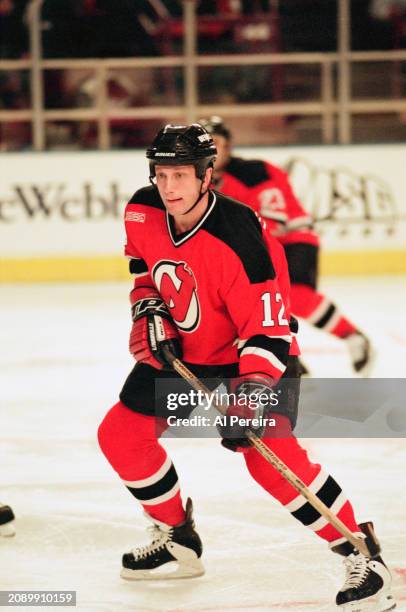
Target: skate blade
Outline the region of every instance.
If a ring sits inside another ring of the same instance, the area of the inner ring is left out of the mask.
[[[388,612],[395,609],[397,605],[391,593],[386,592],[386,593],[380,595],[379,598],[377,596],[369,598],[363,601],[355,601],[338,607],[344,612]]]
[[[174,570],[164,572],[159,568],[152,570],[133,570],[123,567],[120,574],[121,578],[132,581],[141,580],[166,580],[190,578],[201,576],[205,573],[204,567],[199,558],[189,563],[180,564],[175,562],[168,563],[164,566],[166,570]]]
[[[13,537],[16,533],[14,525],[14,521],[11,521],[0,526],[0,536],[5,537]]]
[[[359,378],[369,378],[372,371],[375,365],[376,359],[376,352],[373,347],[370,350],[370,357],[367,363],[360,371],[356,372]]]

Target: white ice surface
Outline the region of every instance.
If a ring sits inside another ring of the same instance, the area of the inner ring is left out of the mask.
[[[0,499],[13,506],[16,514],[17,537],[0,541],[0,590],[43,589],[77,590],[77,610],[84,612],[181,612],[293,610],[297,612],[325,612],[336,609],[332,602],[344,576],[339,558],[329,552],[324,543],[297,523],[248,477],[241,457],[221,449],[217,440],[168,440],[164,442],[179,472],[184,498],[189,495],[194,499],[196,522],[204,543],[205,576],[194,580],[159,583],[127,583],[119,578],[121,554],[144,540],[145,521],[133,498],[126,492],[100,452],[95,439],[98,424],[114,402],[132,362],[126,351],[129,325],[126,284],[48,286],[0,286],[1,327],[0,332],[0,466]],[[340,482],[356,508],[359,521],[372,518],[384,546],[385,558],[394,572],[394,592],[400,608],[406,605],[406,538],[404,522],[406,503],[405,479],[406,463],[405,439],[324,440],[312,438],[305,441],[306,446]],[[406,356],[405,278],[390,278],[325,280],[324,285],[328,292],[373,339],[379,354],[373,376],[404,377]],[[301,338],[306,361],[316,376],[351,376],[344,344],[302,325]]]

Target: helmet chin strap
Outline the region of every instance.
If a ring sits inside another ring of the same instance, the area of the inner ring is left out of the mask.
[[[186,212],[182,213],[182,216],[186,215],[192,211],[198,204],[204,196],[208,193],[209,189],[208,187],[206,190],[207,191],[202,192],[202,188],[204,180],[202,180],[198,197],[194,203]]]

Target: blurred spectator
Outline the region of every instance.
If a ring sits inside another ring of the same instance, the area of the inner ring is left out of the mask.
[[[392,30],[393,47],[396,49],[406,48],[406,0],[372,0],[370,8],[371,15],[377,20],[391,24]]]
[[[401,13],[406,13],[406,0],[372,0],[370,7],[370,15],[376,19],[390,19],[393,15]]]
[[[78,57],[77,52],[80,46],[80,40],[78,36],[78,22],[77,3],[73,0],[44,0],[41,11],[43,56],[50,59],[57,58],[69,58]]]
[[[0,73],[0,109],[13,110],[28,108],[30,104],[29,91],[29,84],[26,73],[18,71],[14,72],[9,71]],[[31,142],[30,123],[11,120],[7,122],[0,122],[0,151],[17,150],[27,147]]]
[[[100,23],[97,56],[102,57],[155,56],[157,52],[155,45],[150,35],[145,28],[145,17],[152,19],[156,18],[156,14],[149,2],[145,0],[96,0],[95,3],[97,15]]]
[[[0,59],[18,59],[28,52],[28,32],[23,19],[24,13],[29,0],[0,0]]]
[[[394,40],[393,33],[393,25],[390,21],[385,22],[374,18],[369,9],[370,5],[370,0],[352,0],[351,5],[351,46],[352,50],[379,50],[392,49]]]
[[[292,52],[301,51],[307,52],[318,51],[337,51],[337,22],[338,0],[285,0],[279,3],[279,11],[284,51]],[[399,10],[405,5],[406,0],[351,0],[351,49],[356,50],[363,50],[390,49],[394,47],[394,30],[395,26],[393,19],[394,11]]]
[[[155,45],[150,35],[145,28],[145,18],[152,20],[156,19],[156,13],[148,0],[44,0],[42,11],[44,56],[48,58],[89,57],[118,57],[151,56],[158,54]]]
[[[304,51],[302,52],[336,51],[337,45],[337,0],[285,0],[279,3],[280,25],[284,51],[291,52]]]
[[[251,14],[255,13],[268,12],[270,11],[270,4],[273,0],[241,0],[242,8],[242,14]]]
[[[0,108],[5,109],[20,109],[29,108],[30,104],[29,93],[29,88],[26,74],[20,71],[9,71],[0,73]]]

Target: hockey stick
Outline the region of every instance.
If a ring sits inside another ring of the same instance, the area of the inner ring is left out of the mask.
[[[378,554],[377,543],[367,538],[357,538],[347,527],[305,484],[301,479],[296,476],[292,470],[257,436],[251,431],[247,429],[245,433],[251,445],[260,453],[262,457],[276,469],[313,507],[320,514],[344,537],[360,552],[368,557],[372,557]],[[197,391],[201,391],[206,395],[211,395],[211,391],[178,359],[169,351],[164,349],[166,358],[176,372],[185,380]],[[215,408],[223,415],[226,413],[225,407],[215,402],[214,403]]]

